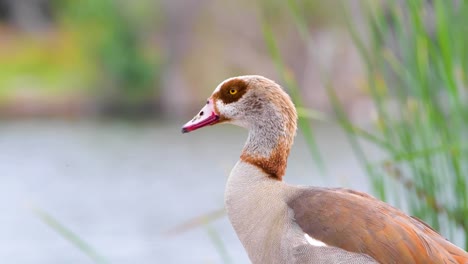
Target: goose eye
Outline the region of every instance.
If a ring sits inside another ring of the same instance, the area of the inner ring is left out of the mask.
[[[237,92],[237,90],[235,89],[230,89],[229,92],[231,95],[235,95]]]

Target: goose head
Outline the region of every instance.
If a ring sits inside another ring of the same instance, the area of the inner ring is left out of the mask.
[[[286,163],[296,130],[297,114],[294,106],[290,98],[277,83],[264,77],[255,75],[249,75],[230,78],[220,83],[208,99],[205,105],[196,116],[182,127],[182,132],[187,133],[209,125],[228,123],[249,129],[249,136],[241,156],[242,160],[256,165],[274,178],[281,179],[285,171]]]

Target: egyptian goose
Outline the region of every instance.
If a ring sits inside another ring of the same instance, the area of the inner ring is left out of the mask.
[[[281,181],[286,169],[287,160],[296,132],[296,123],[297,115],[290,97],[273,81],[261,76],[241,76],[228,79],[219,84],[200,112],[181,129],[183,133],[190,132],[205,126],[222,123],[230,123],[249,129],[249,135],[239,160],[230,173],[225,192],[225,204],[228,216],[251,261],[255,263],[432,263],[468,263],[468,253],[449,242],[426,224],[367,194],[347,189],[292,186]]]

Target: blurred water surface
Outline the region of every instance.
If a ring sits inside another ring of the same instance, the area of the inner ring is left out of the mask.
[[[230,126],[217,126],[184,135],[180,133],[181,123],[147,123],[59,121],[5,121],[0,127],[0,263],[92,263],[86,256],[41,221],[27,208],[31,204],[48,212],[94,247],[112,263],[223,263],[203,226],[178,235],[166,236],[164,232],[190,219],[216,209],[222,208],[224,188],[228,173],[237,160],[247,134],[244,130]],[[365,191],[370,189],[366,176],[354,158],[345,137],[336,126],[322,124],[316,127],[319,141],[327,167],[329,176],[320,175],[300,134],[292,151],[285,180],[294,184],[330,186],[346,186]],[[234,263],[248,263],[247,256],[225,216],[211,224],[221,237]]]

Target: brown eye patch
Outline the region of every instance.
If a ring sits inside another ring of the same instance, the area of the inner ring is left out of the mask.
[[[248,85],[246,81],[239,79],[233,79],[226,82],[222,85],[220,89],[214,96],[215,97],[221,100],[225,104],[227,104],[235,102],[239,100],[247,91],[247,89]]]

